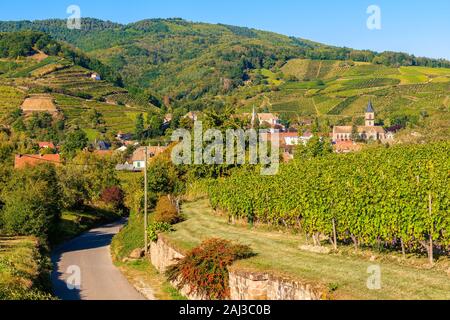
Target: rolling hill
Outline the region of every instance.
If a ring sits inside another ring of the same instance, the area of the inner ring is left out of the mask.
[[[20,107],[27,97],[43,96],[53,102],[65,121],[67,128],[76,127],[83,129],[91,140],[95,139],[108,132],[134,131],[135,121],[138,114],[151,110],[152,106],[135,100],[129,95],[127,90],[106,80],[95,80],[90,77],[97,70],[92,70],[77,64],[77,59],[70,60],[60,52],[56,55],[48,55],[36,48],[36,43],[32,43],[32,51],[28,55],[15,58],[0,58],[0,118],[4,119]],[[94,124],[92,117],[97,118]],[[37,39],[43,35],[37,34]]]
[[[234,105],[239,112],[247,112],[254,107],[280,114],[283,119],[295,123],[304,118],[317,118],[324,126],[361,121],[365,105],[372,99],[378,114],[379,123],[388,126],[399,123],[418,129],[425,128],[422,133],[432,133],[436,136],[448,136],[449,118],[450,61],[415,57],[404,53],[386,52],[381,53],[329,46],[311,41],[253,29],[220,24],[192,23],[178,18],[145,20],[127,25],[87,18],[83,22],[81,30],[68,30],[64,20],[0,22],[0,31],[9,32],[23,30],[34,30],[48,33],[54,38],[82,50],[89,58],[108,67],[123,78],[125,86],[146,109],[151,101],[156,106],[166,105],[169,109],[200,110],[213,106]],[[42,87],[51,83],[55,90],[74,96],[86,93],[97,100],[109,96],[121,96],[122,92],[104,83],[92,88],[87,84],[73,80],[66,83],[63,78],[69,74],[78,79],[84,71],[71,67],[62,69],[54,63],[50,66],[31,67],[35,77],[39,76],[35,83]],[[0,70],[18,69],[9,61],[0,64]],[[47,73],[48,68],[56,68]]]

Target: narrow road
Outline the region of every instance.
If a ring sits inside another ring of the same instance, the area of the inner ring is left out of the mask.
[[[92,230],[56,249],[52,255],[53,271],[51,276],[54,290],[56,296],[63,300],[145,300],[143,296],[134,289],[134,288],[114,265],[110,253],[110,246],[113,236],[118,233],[124,221],[110,224],[97,229]]]

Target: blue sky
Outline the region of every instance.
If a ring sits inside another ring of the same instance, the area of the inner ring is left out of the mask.
[[[81,7],[82,16],[99,18],[125,23],[150,18],[181,17],[188,20],[215,23],[223,23],[256,28],[304,38],[334,45],[363,49],[403,51],[421,56],[450,59],[450,0],[444,0],[313,0],[104,0],[42,0],[38,1],[23,0],[19,1],[2,1],[0,11],[0,20],[28,20],[67,17],[66,8],[73,3]],[[370,30],[365,26],[369,16],[366,12],[369,5],[378,5],[381,10],[381,30]]]

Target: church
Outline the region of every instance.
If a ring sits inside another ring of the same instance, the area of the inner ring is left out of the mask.
[[[369,140],[385,142],[386,140],[386,133],[383,127],[375,125],[375,111],[373,107],[371,100],[368,105],[367,109],[365,113],[365,125],[356,127],[357,133],[362,140],[369,141]],[[353,137],[353,126],[335,126],[333,129],[333,142],[336,143],[344,141],[352,141]]]

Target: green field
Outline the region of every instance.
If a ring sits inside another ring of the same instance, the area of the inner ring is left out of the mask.
[[[186,217],[186,221],[175,226],[175,232],[163,236],[181,250],[189,250],[209,238],[222,238],[249,245],[257,255],[250,259],[239,262],[236,266],[250,270],[266,271],[326,287],[338,287],[333,295],[333,299],[450,299],[450,282],[446,273],[448,266],[448,261],[431,270],[425,268],[426,260],[411,257],[403,261],[400,256],[394,256],[378,252],[362,251],[356,253],[351,249],[342,248],[338,253],[326,254],[318,254],[300,250],[299,246],[306,243],[304,236],[259,227],[253,228],[237,224],[230,225],[227,218],[216,215],[210,207],[207,200],[199,200],[194,202],[186,203],[183,207],[183,213]],[[366,285],[368,277],[367,268],[372,265],[380,265],[382,273],[382,290],[369,290]]]

